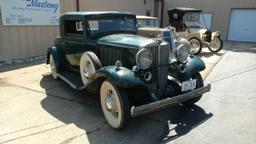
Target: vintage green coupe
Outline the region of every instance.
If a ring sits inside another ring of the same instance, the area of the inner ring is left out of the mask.
[[[201,98],[202,94],[210,90],[210,85],[204,86],[203,80],[199,72],[205,68],[204,62],[197,57],[189,54],[189,46],[182,44],[176,44],[177,48],[171,49],[168,43],[162,40],[156,39],[152,39],[137,35],[136,17],[133,13],[119,12],[70,12],[61,16],[60,21],[60,36],[55,40],[54,45],[48,48],[47,55],[47,64],[50,64],[51,69],[51,73],[54,79],[60,78],[66,82],[75,89],[80,90],[87,90],[99,95],[102,109],[105,117],[110,126],[117,129],[122,128],[128,121],[130,117],[134,117],[180,103],[185,104],[192,104],[196,102]]]

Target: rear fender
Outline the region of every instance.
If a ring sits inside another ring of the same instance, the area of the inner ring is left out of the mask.
[[[205,69],[205,63],[198,57],[193,55],[189,57],[187,63],[184,65],[179,67],[177,73],[177,75],[178,79],[182,81],[190,79],[194,74],[201,71]]]
[[[53,59],[55,63],[57,71],[58,73],[61,69],[62,64],[63,66],[64,61],[63,57],[63,53],[61,52],[61,48],[57,46],[53,45],[54,46],[49,47],[47,51],[46,65],[47,64],[51,63],[50,62],[50,55],[54,56],[53,57]]]

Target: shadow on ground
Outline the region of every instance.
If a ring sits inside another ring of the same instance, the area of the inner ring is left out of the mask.
[[[252,53],[256,53],[256,43],[247,43],[235,42],[230,43],[233,45],[231,47],[227,49],[228,51],[239,52]]]
[[[208,58],[216,55],[217,56],[222,56],[225,54],[223,53],[216,53],[208,51],[200,51],[202,52],[198,54],[199,57],[203,57]]]
[[[180,106],[174,107],[139,117],[130,120],[129,124],[123,130],[115,130],[108,125],[101,111],[99,104],[99,97],[88,93],[85,91],[75,91],[66,84],[62,84],[57,87],[51,88],[47,87],[48,83],[52,82],[53,80],[50,75],[45,75],[41,81],[40,80],[41,87],[45,88],[47,96],[41,103],[42,107],[53,116],[66,124],[73,124],[85,131],[85,134],[77,135],[71,138],[64,139],[62,143],[70,143],[70,142],[78,139],[93,144],[104,143],[148,143],[146,144],[155,143],[164,143],[175,139],[186,134],[194,128],[209,119],[213,115],[207,113],[200,107],[195,105],[191,107]],[[61,81],[57,81],[57,83],[65,83]],[[174,128],[169,128],[175,125],[177,126]],[[176,135],[169,135],[174,132]]]

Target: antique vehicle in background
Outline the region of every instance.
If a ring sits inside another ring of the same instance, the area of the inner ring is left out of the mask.
[[[220,51],[223,47],[223,43],[220,37],[221,32],[219,31],[213,32],[210,30],[206,28],[205,20],[204,19],[204,15],[202,14],[202,10],[191,8],[176,7],[168,10],[169,22],[171,26],[175,28],[176,33],[178,33],[183,37],[189,40],[191,44],[193,54],[198,54],[201,52],[202,48],[206,46],[211,51],[216,53]],[[203,21],[201,24],[200,20],[200,16]]]
[[[162,29],[160,27],[159,23],[159,19],[157,17],[145,16],[141,15],[137,15],[136,17],[137,21],[138,34],[143,36],[151,38],[155,38],[158,37]]]
[[[176,32],[175,34],[175,28],[174,28],[171,26],[169,26],[165,28],[160,28],[159,25],[159,20],[157,17],[145,16],[141,15],[137,15],[136,17],[137,21],[138,33],[136,34],[143,36],[156,39],[167,41],[170,45],[171,48],[175,48],[175,47],[179,46],[179,44],[184,44],[188,46],[190,50],[191,50],[189,42],[185,38],[181,38]],[[177,44],[175,44],[176,42]]]
[[[197,57],[189,54],[190,50],[188,46],[183,44],[179,45],[176,50],[172,50],[167,42],[137,35],[136,18],[134,14],[126,12],[109,12],[69,12],[61,16],[60,21],[60,35],[52,46],[48,48],[46,63],[50,65],[52,75],[54,79],[60,78],[66,82],[73,88],[79,90],[87,90],[100,96],[100,101],[103,113],[109,125],[114,128],[119,129],[126,125],[130,117],[134,117],[181,103],[185,105],[193,104],[199,100],[204,93],[209,91],[211,87],[209,83],[206,87],[199,72],[205,68],[204,62]]]

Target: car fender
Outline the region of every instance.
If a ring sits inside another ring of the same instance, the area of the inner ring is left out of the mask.
[[[119,67],[119,68],[115,66],[106,66],[108,67],[104,67],[96,71],[95,76],[94,74],[94,79],[103,78],[108,79],[112,82],[118,86],[125,88],[128,88],[144,85],[143,79],[142,81],[141,78],[140,78],[132,71],[131,70],[124,67]]]
[[[179,67],[178,70],[177,76],[179,80],[186,80],[190,79],[193,75],[194,74],[201,71],[205,69],[205,64],[203,60],[196,56],[193,55],[189,57],[187,63],[184,65]]]
[[[187,34],[189,35],[185,38],[189,40],[190,39],[194,37],[196,37],[200,39],[201,40],[203,36],[202,33],[189,33],[191,34]]]
[[[221,33],[220,31],[215,31],[217,32],[212,32],[212,38],[211,36],[212,40],[214,37],[219,37]]]
[[[53,59],[55,63],[57,71],[58,73],[61,69],[61,65],[63,64],[63,60],[64,60],[62,57],[61,48],[55,45],[52,46],[47,49],[47,51],[46,64],[49,64],[50,62],[50,53],[53,57]]]

